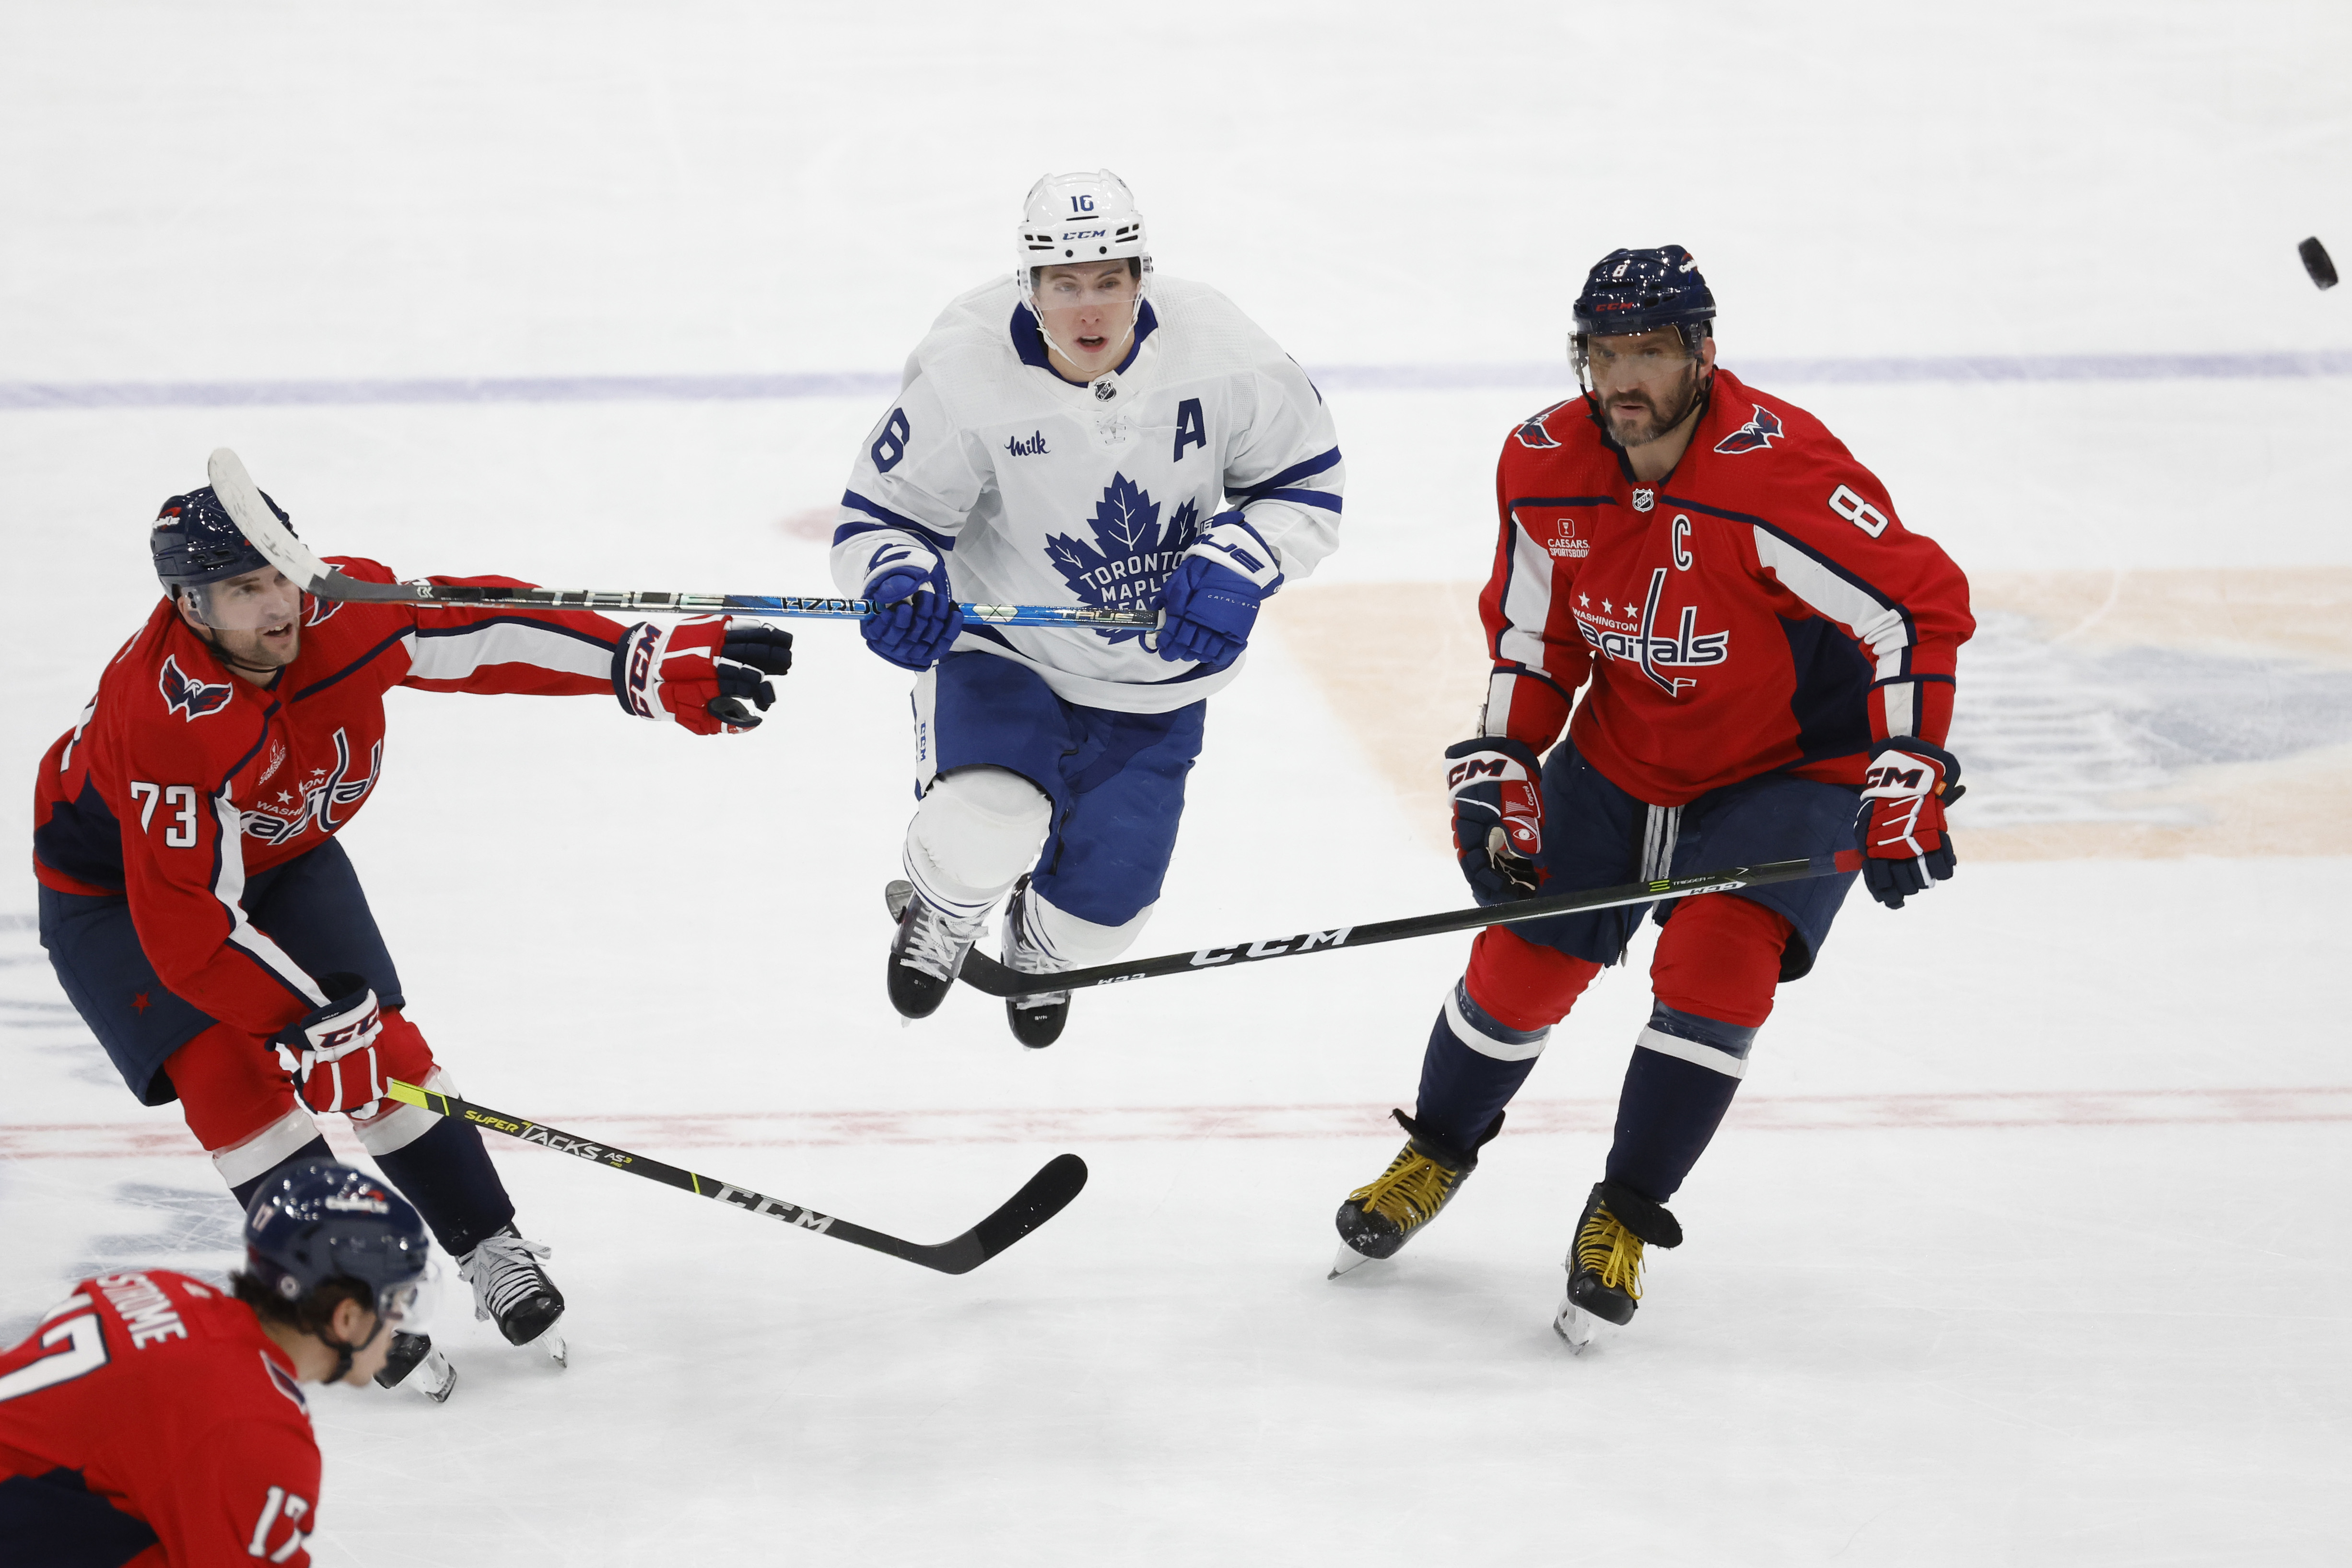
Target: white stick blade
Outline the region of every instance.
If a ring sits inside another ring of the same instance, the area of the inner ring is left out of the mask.
[[[211,453],[207,467],[209,479],[217,498],[247,540],[274,566],[306,591],[317,591],[329,576],[329,567],[278,519],[232,448],[221,447]]]

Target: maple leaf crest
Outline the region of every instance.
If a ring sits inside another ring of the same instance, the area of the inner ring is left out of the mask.
[[[1116,473],[1087,522],[1091,540],[1058,533],[1046,538],[1048,556],[1076,595],[1090,607],[1148,608],[1157,602],[1165,581],[1196,537],[1199,524],[1196,500],[1187,499],[1162,525],[1160,506],[1140,487]],[[1140,637],[1140,628],[1109,631],[1097,628],[1113,642]]]

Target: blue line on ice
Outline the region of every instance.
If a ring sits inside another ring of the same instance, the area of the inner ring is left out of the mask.
[[[0,383],[0,410],[132,407],[415,404],[747,401],[887,395],[899,380],[890,372],[827,373],[56,383]],[[2164,353],[1990,355],[1727,360],[1743,376],[1759,384],[2118,381],[2183,379],[2284,379],[2352,375],[2352,351],[2306,353]],[[1336,390],[1433,390],[1563,386],[1570,374],[1563,363],[1328,366],[1313,373],[1320,385]]]

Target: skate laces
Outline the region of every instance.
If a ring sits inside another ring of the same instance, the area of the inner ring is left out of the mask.
[[[900,962],[942,981],[952,980],[965,954],[977,939],[985,921],[985,913],[960,921],[940,911],[919,892],[914,897],[906,941],[898,955]]]
[[[1055,973],[1072,967],[1068,962],[1052,955],[1030,935],[1025,887],[1007,906],[1002,936],[1004,966],[1023,974],[1043,974]],[[1067,990],[1024,995],[1014,999],[1015,1005],[1039,1005],[1067,1001]]]
[[[551,1256],[551,1247],[525,1239],[509,1229],[486,1237],[457,1263],[459,1275],[474,1289],[477,1321],[503,1320],[513,1306],[547,1288],[550,1282],[535,1260]]]
[[[1586,1219],[1578,1235],[1575,1249],[1578,1271],[1594,1273],[1604,1287],[1622,1291],[1629,1299],[1640,1300],[1640,1276],[1644,1244],[1604,1207],[1598,1207]]]
[[[1461,1174],[1438,1163],[1407,1144],[1379,1179],[1349,1194],[1349,1201],[1379,1213],[1408,1232],[1433,1218],[1446,1201]]]

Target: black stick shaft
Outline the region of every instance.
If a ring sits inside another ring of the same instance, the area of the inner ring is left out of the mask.
[[[1235,967],[1243,964],[1492,926],[1515,924],[1562,915],[1860,870],[1860,852],[1845,851],[1524,900],[1499,906],[1460,910],[1215,947],[1045,975],[1020,973],[976,951],[967,955],[960,978],[992,995],[1010,997]]]
[[[965,1273],[1058,1213],[1084,1185],[1087,1169],[1076,1154],[1062,1154],[1047,1163],[1014,1197],[971,1231],[935,1247],[914,1243],[754,1191],[404,1081],[391,1079],[386,1091],[393,1099],[609,1168],[624,1171],[790,1225],[947,1273]]]

